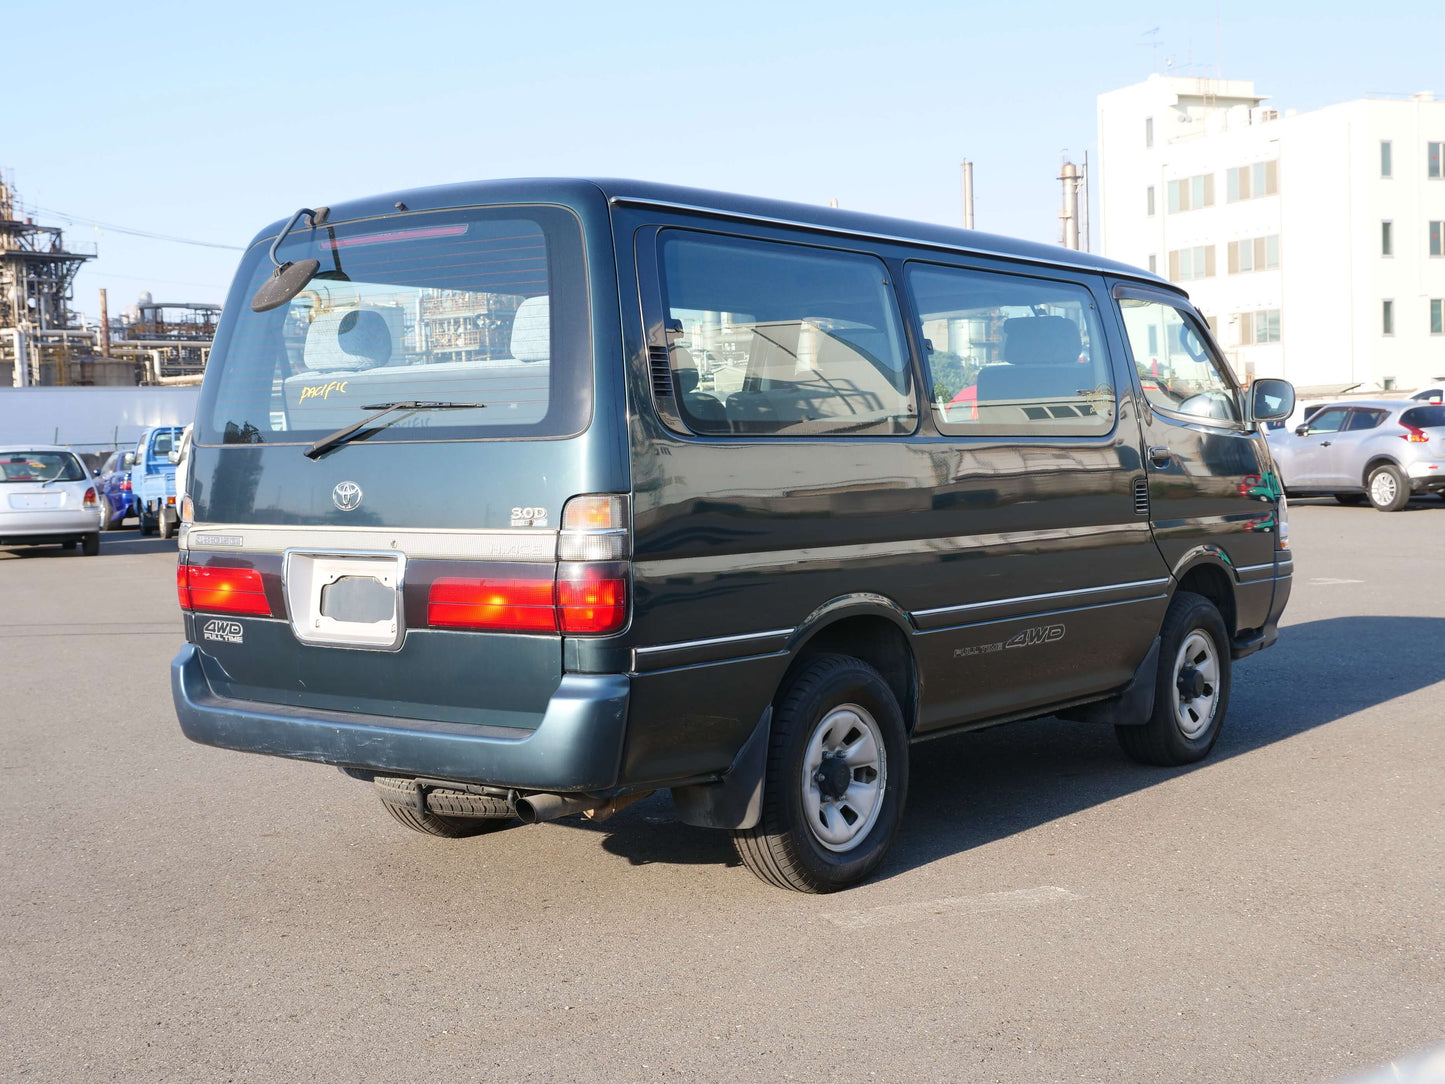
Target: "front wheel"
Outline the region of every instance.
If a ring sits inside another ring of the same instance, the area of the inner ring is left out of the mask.
[[[762,880],[779,887],[813,893],[833,892],[859,882],[873,872],[884,858],[901,819],[908,782],[908,739],[897,699],[875,669],[854,657],[823,654],[804,664],[780,694],[772,719],[761,816],[757,826],[733,832],[734,845],[743,863]]]
[[[1217,739],[1228,707],[1231,677],[1230,641],[1223,619],[1213,602],[1197,594],[1180,590],[1172,600],[1162,626],[1154,708],[1148,722],[1141,726],[1116,726],[1116,737],[1127,755],[1142,763],[1163,766],[1176,766],[1196,762],[1206,757]]]
[[[1403,473],[1397,466],[1387,463],[1377,467],[1370,473],[1367,484],[1367,493],[1371,504],[1377,511],[1392,512],[1402,510],[1409,501],[1410,493],[1409,485]]]

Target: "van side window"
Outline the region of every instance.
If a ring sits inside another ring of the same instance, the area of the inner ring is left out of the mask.
[[[669,324],[669,354],[679,413],[691,431],[706,435],[738,434],[791,436],[908,434],[916,429],[916,406],[898,309],[884,264],[873,257],[801,246],[668,230],[661,235],[660,260]]]
[[[1241,416],[1236,392],[1205,339],[1179,309],[1163,302],[1125,297],[1119,302],[1143,393],[1152,406],[1165,412],[1224,423],[1237,423]]]
[[[1113,428],[1116,402],[1108,357],[1090,292],[1079,285],[1034,278],[910,263],[908,273],[925,343],[933,414],[940,431],[949,434],[1104,434]]]

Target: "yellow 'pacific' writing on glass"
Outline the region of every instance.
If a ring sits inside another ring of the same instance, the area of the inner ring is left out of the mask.
[[[322,385],[306,386],[301,389],[300,401],[304,403],[307,399],[317,398],[328,399],[333,390],[339,394],[346,394],[348,381],[338,381],[334,380]]]

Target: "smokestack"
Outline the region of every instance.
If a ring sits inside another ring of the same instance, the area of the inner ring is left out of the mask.
[[[967,229],[974,229],[973,163],[965,159],[962,164],[962,182],[963,226]]]
[[[1079,250],[1079,204],[1080,172],[1077,166],[1071,162],[1064,161],[1059,178],[1063,186],[1063,202],[1060,216],[1062,231],[1062,244],[1068,249]]]
[[[103,288],[99,289],[100,308],[100,331],[99,335],[100,355],[104,359],[110,356],[110,332],[108,318],[107,291]]]

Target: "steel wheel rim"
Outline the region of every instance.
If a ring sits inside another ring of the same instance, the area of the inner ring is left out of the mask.
[[[1177,654],[1174,669],[1172,693],[1175,718],[1181,732],[1187,739],[1194,740],[1208,729],[1217,710],[1219,694],[1220,661],[1217,647],[1211,637],[1197,628],[1186,637]],[[1190,670],[1198,672],[1203,680],[1204,689],[1199,695],[1186,695],[1180,688],[1181,678]]]
[[[1370,483],[1371,495],[1377,504],[1389,504],[1397,497],[1397,483],[1389,471],[1381,470],[1375,474]]]
[[[826,850],[842,853],[861,845],[881,813],[887,782],[886,752],[881,731],[874,717],[862,706],[851,703],[835,707],[818,722],[808,742],[801,770],[802,802],[806,821],[815,840]],[[839,771],[832,763],[840,760],[848,771],[847,789],[841,796],[829,795],[819,775]]]

